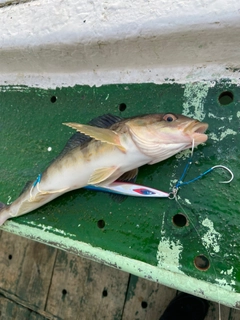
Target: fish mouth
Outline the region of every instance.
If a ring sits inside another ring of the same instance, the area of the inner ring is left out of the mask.
[[[204,143],[208,138],[208,137],[205,133],[208,127],[208,124],[206,123],[202,123],[198,121],[193,121],[183,130],[190,136],[191,140],[195,140],[194,141],[195,146],[201,143]]]

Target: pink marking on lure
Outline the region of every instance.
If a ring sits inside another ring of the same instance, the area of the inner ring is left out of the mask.
[[[144,188],[139,188],[141,189],[133,189],[133,191],[143,195],[149,195],[156,194],[156,193]]]

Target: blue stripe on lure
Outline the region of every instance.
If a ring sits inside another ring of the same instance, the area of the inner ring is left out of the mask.
[[[117,194],[130,196],[141,197],[147,197],[151,198],[156,197],[163,197],[167,198],[171,194],[156,189],[136,184],[124,182],[119,182],[117,181],[107,186],[101,186],[89,185],[83,188],[90,190],[100,191]]]

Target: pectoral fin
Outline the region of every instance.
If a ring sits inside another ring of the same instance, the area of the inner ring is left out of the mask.
[[[109,129],[95,127],[87,125],[84,125],[76,123],[63,123],[63,124],[68,126],[90,137],[100,141],[114,145],[120,149],[121,151],[126,152],[126,150],[122,145],[119,138],[118,134],[114,131]]]
[[[88,182],[88,184],[92,184],[93,185],[98,184],[102,182],[111,176],[118,168],[118,167],[113,166],[115,167],[112,167],[100,168],[94,171],[90,178]]]
[[[130,171],[126,172],[116,180],[122,182],[135,183],[136,181],[137,176],[138,174],[138,168],[137,168]],[[109,196],[115,201],[119,203],[121,203],[127,199],[128,197],[128,196],[120,194],[113,193],[109,193]]]
[[[134,183],[136,180],[138,173],[138,168],[134,169],[130,171],[126,172],[121,176],[117,179],[117,181],[130,182]]]

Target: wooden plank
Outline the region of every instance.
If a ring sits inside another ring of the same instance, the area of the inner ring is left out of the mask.
[[[12,301],[2,296],[0,296],[0,318],[3,320],[11,319],[18,320],[28,319],[31,311],[26,308],[22,307],[24,306],[19,305]]]
[[[222,305],[218,306],[220,305],[218,303],[212,302],[210,300],[209,305],[209,309],[207,315],[204,320],[220,320],[218,319],[225,320],[229,320],[230,308],[226,306]],[[219,313],[219,308],[220,306],[220,311]]]
[[[82,258],[59,250],[57,256],[47,304],[46,311],[62,319],[67,320],[77,319],[81,320],[88,319],[121,319],[123,306],[127,289],[129,274],[123,272]]]
[[[50,318],[45,318],[44,316],[37,313],[5,297],[1,295],[0,296],[0,319],[3,320],[8,320],[12,319],[17,320],[45,320]]]
[[[28,320],[46,320],[50,318],[46,318],[39,314],[32,311],[31,312],[29,316]]]
[[[229,319],[227,320],[239,320],[240,318],[240,310],[236,309],[231,309]]]
[[[131,275],[129,286],[128,290],[126,303],[124,308],[123,317],[124,320],[143,319],[159,319],[169,303],[176,295],[176,290],[169,288],[157,283],[151,282],[145,279],[139,278],[135,276]]]
[[[22,301],[39,308],[44,309],[50,284],[57,250],[51,247],[5,232],[1,232],[0,235],[1,246],[0,257],[0,288],[13,295]]]
[[[43,319],[54,320],[58,320],[58,318],[57,318],[34,305],[22,300],[16,296],[6,291],[4,291],[1,287],[0,289],[0,297],[3,297],[8,300],[14,302],[14,303],[23,307],[27,309],[32,311],[33,313],[30,318],[33,317],[35,320],[35,317],[41,316]]]

